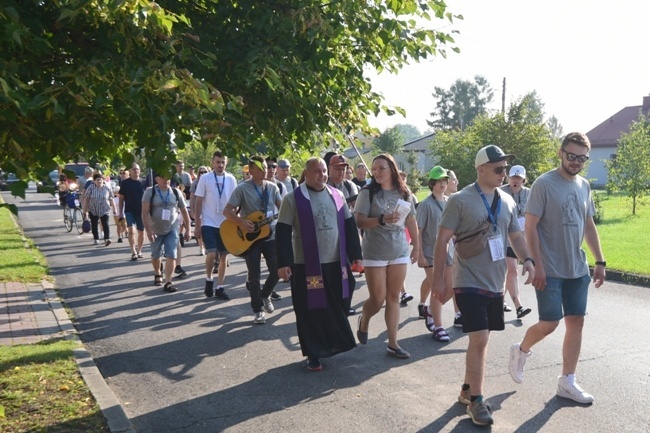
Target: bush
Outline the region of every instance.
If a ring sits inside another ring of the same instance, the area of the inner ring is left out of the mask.
[[[595,213],[594,214],[593,219],[596,224],[598,224],[603,221],[604,217],[604,211],[601,202],[602,198],[600,193],[594,192],[593,195],[593,201],[595,209]]]

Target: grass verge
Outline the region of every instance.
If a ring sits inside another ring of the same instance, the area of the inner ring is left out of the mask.
[[[0,346],[0,432],[7,433],[32,432],[63,433],[98,432],[109,431],[104,416],[79,372],[73,353],[80,343],[75,340],[58,341],[54,340],[30,345]],[[25,240],[20,230],[15,224],[8,209],[4,206],[0,211],[0,282],[12,282],[37,283],[47,278],[47,264],[42,254],[29,240]]]

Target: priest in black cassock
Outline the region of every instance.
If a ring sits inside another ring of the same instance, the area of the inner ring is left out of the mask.
[[[361,264],[361,247],[355,221],[340,191],[327,185],[327,167],[324,160],[315,157],[307,161],[305,171],[305,182],[283,198],[276,229],[276,241],[279,278],[286,280],[291,278],[292,299],[302,353],[308,358],[307,368],[313,372],[323,369],[320,360],[354,348],[356,344],[347,316],[350,300],[355,283],[350,267],[351,263]]]

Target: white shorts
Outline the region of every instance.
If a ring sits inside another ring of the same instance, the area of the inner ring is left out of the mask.
[[[402,257],[392,260],[363,260],[363,267],[385,267],[389,265],[402,264],[410,264],[412,260],[408,257]]]

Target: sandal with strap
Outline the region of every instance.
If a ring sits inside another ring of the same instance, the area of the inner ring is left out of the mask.
[[[131,257],[131,260],[134,261],[138,259],[138,255],[134,253],[133,253]]]
[[[450,338],[444,328],[438,328],[433,331],[433,339],[440,342],[449,342]]]
[[[161,286],[163,282],[162,275],[155,275],[154,278],[154,285],[157,286]]]
[[[176,292],[177,290],[176,286],[173,285],[173,283],[169,282],[165,284],[163,290],[170,293]]]

